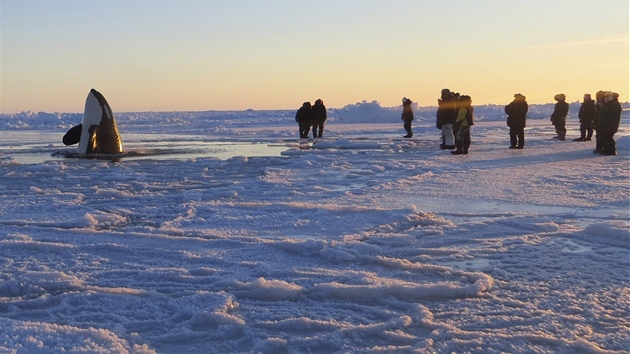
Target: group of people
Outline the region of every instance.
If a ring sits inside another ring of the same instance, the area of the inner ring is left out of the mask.
[[[438,107],[436,115],[436,128],[442,131],[442,141],[440,148],[446,150],[455,150],[450,152],[456,155],[463,154],[467,154],[471,143],[470,134],[470,127],[474,124],[473,113],[472,100],[470,96],[452,92],[448,89],[441,90],[441,96],[438,100]]]
[[[595,130],[596,147],[593,152],[605,155],[616,155],[616,145],[613,137],[619,127],[622,110],[618,94],[611,91],[599,91],[596,95],[596,100],[592,100],[590,93],[585,95],[578,114],[580,122],[580,128],[581,136],[573,141],[590,141]],[[472,101],[470,96],[452,92],[448,89],[443,89],[438,104],[436,119],[436,127],[441,130],[442,138],[441,149],[450,150],[453,155],[467,154],[471,143],[470,128],[474,123]],[[524,95],[516,93],[512,102],[507,105],[504,110],[507,116],[507,124],[509,128],[510,144],[509,149],[523,149],[525,141],[524,134],[528,109],[528,104]],[[318,99],[312,107],[310,102],[305,102],[297,112],[295,120],[299,123],[300,138],[308,138],[309,131],[313,126],[313,138],[322,137],[326,115],[326,109],[322,100]],[[570,109],[564,94],[558,94],[553,97],[557,102],[551,115],[551,120],[557,134],[554,138],[561,140],[566,140],[566,118]],[[404,138],[413,138],[411,124],[414,119],[411,100],[405,96],[402,100],[403,111],[401,117],[406,134]]]
[[[446,150],[455,150],[450,152],[456,155],[463,154],[467,154],[471,143],[470,132],[470,128],[474,123],[472,101],[471,97],[452,92],[448,89],[443,89],[441,93],[441,97],[438,101],[438,106],[436,123],[436,127],[442,131],[442,143],[439,148]],[[403,138],[411,138],[413,135],[411,127],[411,123],[414,119],[413,112],[411,108],[412,101],[406,97],[402,99],[403,109],[401,117],[404,123],[403,126],[407,134]]]
[[[614,140],[614,135],[618,131],[622,110],[618,94],[611,91],[597,91],[595,100],[593,100],[590,94],[585,94],[578,115],[580,122],[580,128],[581,136],[573,141],[590,141],[593,135],[593,131],[596,131],[596,146],[593,152],[605,155],[616,155],[616,144]]]
[[[613,135],[618,131],[622,110],[618,94],[611,91],[599,91],[596,95],[596,100],[592,99],[590,94],[585,94],[578,114],[581,136],[573,141],[591,141],[594,130],[596,133],[596,149],[592,152],[607,155],[616,155],[616,146]],[[526,125],[526,118],[528,106],[524,95],[516,94],[513,101],[504,109],[507,116],[507,124],[510,128],[510,149],[522,149],[524,145],[524,129]],[[557,93],[554,97],[556,103],[550,119],[555,128],[556,134],[555,138],[562,141],[566,140],[566,120],[569,110],[569,105],[566,101],[566,95]]]
[[[304,102],[301,108],[297,112],[295,118],[296,122],[298,122],[299,132],[300,138],[307,138],[312,126],[313,138],[321,138],[323,134],[324,124],[327,119],[326,107],[321,99],[317,99],[313,105],[309,102]]]

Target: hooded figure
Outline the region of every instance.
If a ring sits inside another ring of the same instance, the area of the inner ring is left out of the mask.
[[[622,111],[622,107],[618,100],[619,94],[610,91],[605,92],[605,101],[601,109],[601,115],[600,115],[597,129],[597,133],[601,142],[601,149],[600,153],[604,155],[616,155],[616,145],[614,139],[614,135],[618,130]]]
[[[600,120],[603,112],[602,109],[605,103],[605,97],[606,91],[601,90],[596,93],[595,104],[595,115],[593,119],[593,127],[594,131],[598,132],[598,128]],[[596,141],[594,153],[602,153],[602,146],[599,132],[595,135]]]
[[[592,139],[593,131],[593,127],[596,110],[595,101],[591,99],[591,94],[585,94],[578,115],[580,123],[580,130],[581,134],[580,138],[574,139],[574,141],[589,141]]]
[[[322,100],[318,98],[312,108],[313,133],[313,138],[321,138],[323,133],[324,128],[324,124],[327,119],[327,112]]]
[[[296,122],[298,122],[300,138],[308,138],[308,134],[312,123],[311,102],[304,102],[301,108],[299,108],[296,114],[295,118]]]
[[[414,118],[413,111],[411,106],[412,102],[411,100],[406,97],[402,99],[403,109],[402,115],[401,116],[402,121],[403,119],[404,124],[403,126],[407,134],[403,137],[406,138],[411,138],[413,135],[411,127],[411,122],[412,122]]]
[[[457,117],[457,113],[455,103],[455,95],[448,89],[443,89],[441,92],[441,97],[438,101],[438,108],[436,116],[436,127],[442,130],[442,135],[443,141],[440,147],[442,149],[455,149],[454,143],[453,126]]]
[[[524,129],[526,126],[526,117],[528,110],[528,106],[525,96],[519,93],[514,95],[514,100],[504,108],[507,115],[507,124],[510,129],[510,149],[522,149],[524,146]]]
[[[458,114],[454,126],[456,150],[450,153],[456,155],[463,154],[467,154],[471,143],[470,133],[470,129],[473,124],[473,110],[471,97],[467,95],[461,95],[457,101],[457,110]]]
[[[558,140],[565,140],[566,130],[565,126],[566,122],[566,117],[568,113],[569,105],[565,102],[567,97],[563,94],[558,94],[553,97],[557,102],[555,105],[554,110],[550,118],[552,123],[555,127],[556,132]]]

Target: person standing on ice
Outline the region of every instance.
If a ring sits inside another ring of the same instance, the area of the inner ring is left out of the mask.
[[[595,140],[596,140],[594,153],[601,153],[603,148],[602,147],[602,139],[600,139],[600,135],[598,131],[598,127],[599,123],[602,113],[602,109],[605,103],[605,97],[606,91],[601,90],[596,93],[595,114],[593,121],[593,128],[596,133]]]
[[[448,89],[443,89],[441,92],[441,97],[438,101],[438,108],[436,116],[436,127],[442,130],[442,135],[443,141],[440,147],[442,149],[449,149],[451,150],[455,148],[454,144],[453,125],[455,122],[457,117],[457,113],[455,105],[455,95]]]
[[[311,102],[304,102],[301,108],[299,108],[296,114],[295,119],[298,123],[299,131],[300,138],[308,138],[308,134],[312,123]]]
[[[313,134],[313,138],[321,138],[323,133],[324,128],[324,124],[327,119],[327,115],[326,108],[321,99],[317,99],[314,104],[312,108]]]
[[[585,94],[578,115],[580,123],[580,130],[581,134],[580,138],[573,139],[573,141],[591,141],[593,133],[593,122],[596,112],[595,101],[592,99],[590,94]]]
[[[507,124],[510,129],[509,133],[510,137],[510,149],[523,149],[524,145],[524,129],[526,126],[526,118],[528,110],[528,106],[525,96],[519,93],[514,95],[514,100],[506,106],[504,111],[507,115]]]
[[[558,94],[553,97],[557,102],[555,105],[554,110],[550,118],[552,123],[555,127],[555,129],[557,136],[553,137],[563,141],[565,140],[566,130],[565,126],[566,122],[566,117],[568,113],[569,106],[566,102],[566,96],[563,94]]]
[[[473,124],[473,110],[471,97],[466,95],[461,95],[457,101],[458,113],[456,121],[454,125],[456,150],[450,152],[455,155],[464,154],[468,154],[468,150],[471,143],[470,134],[470,129]]]
[[[618,130],[622,111],[622,107],[618,100],[619,94],[610,91],[605,92],[605,102],[601,109],[601,114],[599,118],[597,133],[600,137],[602,147],[601,154],[606,155],[616,155],[616,145],[613,137]]]
[[[402,100],[403,107],[403,111],[401,117],[404,123],[403,126],[407,134],[402,137],[407,138],[411,138],[413,135],[411,127],[411,124],[414,118],[412,107],[411,108],[412,101],[405,97]]]

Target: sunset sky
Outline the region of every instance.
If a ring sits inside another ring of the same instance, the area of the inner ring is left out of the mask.
[[[581,100],[583,94],[607,89],[620,93],[622,101],[629,101],[629,0],[534,0],[522,1],[488,0],[469,1],[441,0],[124,0],[0,0],[0,114],[25,111],[82,112],[86,96],[92,87],[104,94],[114,111],[184,111],[242,109],[297,109],[303,101],[322,99],[328,107],[340,107],[365,100],[377,100],[384,106],[397,106],[404,95],[423,105],[435,105],[442,87],[473,96],[473,104],[508,104],[516,92],[526,95],[529,103],[552,103],[554,94],[565,93],[569,101]]]

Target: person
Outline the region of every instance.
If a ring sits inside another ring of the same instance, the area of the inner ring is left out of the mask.
[[[601,115],[598,124],[598,128],[597,132],[600,136],[602,148],[601,150],[601,154],[606,155],[616,155],[616,145],[613,137],[618,130],[622,111],[622,107],[618,100],[619,94],[610,91],[605,92],[605,102],[601,109]]]
[[[563,94],[558,94],[553,97],[557,101],[555,105],[554,110],[550,118],[552,123],[555,127],[556,134],[558,139],[562,141],[565,140],[566,130],[565,123],[566,125],[566,117],[568,113],[569,106],[566,102],[566,96]]]
[[[581,135],[580,137],[573,140],[575,141],[591,141],[593,133],[593,122],[596,112],[595,101],[593,101],[590,94],[585,94],[579,111],[578,116],[580,123],[580,131]]]
[[[471,143],[470,134],[470,129],[473,124],[473,110],[471,97],[466,95],[461,95],[457,101],[458,113],[454,126],[455,132],[455,140],[456,150],[450,152],[455,155],[467,154]]]
[[[442,149],[447,149],[451,150],[455,148],[454,144],[453,125],[455,122],[457,117],[457,113],[455,105],[455,95],[448,89],[443,89],[441,92],[441,97],[438,101],[438,108],[436,116],[436,127],[442,130],[442,143],[440,147]]]
[[[327,119],[327,115],[326,108],[323,103],[322,99],[317,99],[314,104],[312,108],[313,133],[313,138],[321,138],[323,133],[324,127],[324,123]]]
[[[407,138],[411,138],[413,135],[411,127],[411,124],[414,118],[413,111],[411,106],[412,102],[409,98],[404,97],[402,100],[403,107],[403,111],[401,117],[404,123],[403,126],[407,134],[402,137]]]
[[[595,136],[595,149],[592,153],[602,153],[602,141],[598,132],[598,126],[602,113],[602,108],[605,103],[605,97],[606,91],[599,90],[596,94],[595,111],[595,115],[593,121],[593,128],[596,133]]]
[[[312,123],[311,102],[304,102],[301,108],[299,108],[296,114],[295,118],[296,122],[298,122],[300,138],[308,138],[308,134]]]
[[[514,100],[503,109],[507,115],[507,124],[510,129],[510,149],[524,149],[524,129],[526,126],[526,118],[528,110],[528,104],[524,95],[518,93],[514,95]]]

